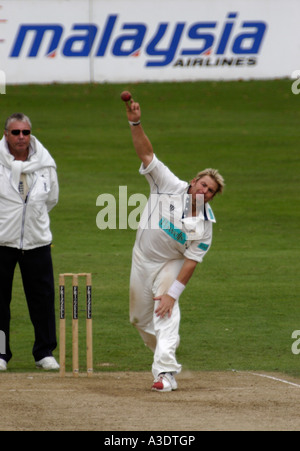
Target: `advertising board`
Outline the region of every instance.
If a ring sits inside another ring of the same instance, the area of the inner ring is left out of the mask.
[[[106,82],[115,83],[149,81],[174,81],[257,79],[287,77],[295,70],[300,57],[300,29],[297,22],[300,12],[300,2],[293,0],[275,0],[271,2],[267,0],[160,0],[131,0],[125,1],[101,0],[0,0],[0,70],[6,74],[6,84],[66,82]]]

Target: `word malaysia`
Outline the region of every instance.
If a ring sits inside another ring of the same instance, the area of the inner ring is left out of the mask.
[[[39,56],[40,51],[45,52],[46,57],[54,58],[58,55],[69,58],[104,57],[108,55],[119,58],[144,56],[146,67],[162,67],[170,65],[174,67],[193,67],[232,66],[255,65],[257,56],[261,50],[261,46],[267,30],[267,24],[260,20],[238,20],[238,12],[229,12],[226,17],[224,22],[212,21],[198,21],[191,23],[183,22],[161,22],[154,24],[135,22],[121,22],[119,15],[109,14],[103,28],[93,23],[76,23],[71,26],[71,30],[66,30],[62,24],[54,23],[39,24],[33,23],[20,25],[9,56],[14,59],[23,56],[34,58]]]

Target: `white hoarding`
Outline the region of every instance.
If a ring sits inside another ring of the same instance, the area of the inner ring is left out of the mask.
[[[149,81],[230,80],[288,77],[295,71],[300,60],[300,28],[297,22],[300,12],[300,1],[293,0],[118,0],[0,0],[0,71],[5,72],[6,84],[66,82],[108,82],[115,83]]]

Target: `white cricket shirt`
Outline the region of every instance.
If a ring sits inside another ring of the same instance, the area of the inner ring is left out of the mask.
[[[187,193],[190,185],[186,182],[181,180],[176,176],[154,155],[152,162],[145,169],[142,163],[139,173],[146,177],[150,186],[150,196],[143,212],[137,233],[136,243],[143,255],[147,260],[159,262],[175,259],[187,258],[198,262],[202,261],[212,242],[212,224],[216,222],[211,208],[208,203],[202,205],[196,217],[186,217],[186,210],[188,206],[189,196]]]

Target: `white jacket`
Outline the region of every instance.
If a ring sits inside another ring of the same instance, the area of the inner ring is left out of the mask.
[[[30,145],[33,152],[27,161],[16,161],[9,151],[4,135],[0,142],[0,246],[6,246],[26,250],[32,249],[50,244],[52,240],[52,235],[50,229],[50,221],[48,213],[58,202],[59,189],[56,171],[56,165],[53,159],[49,153],[35,137],[31,135]],[[19,192],[19,184],[21,172],[26,175],[29,191],[25,202]]]

